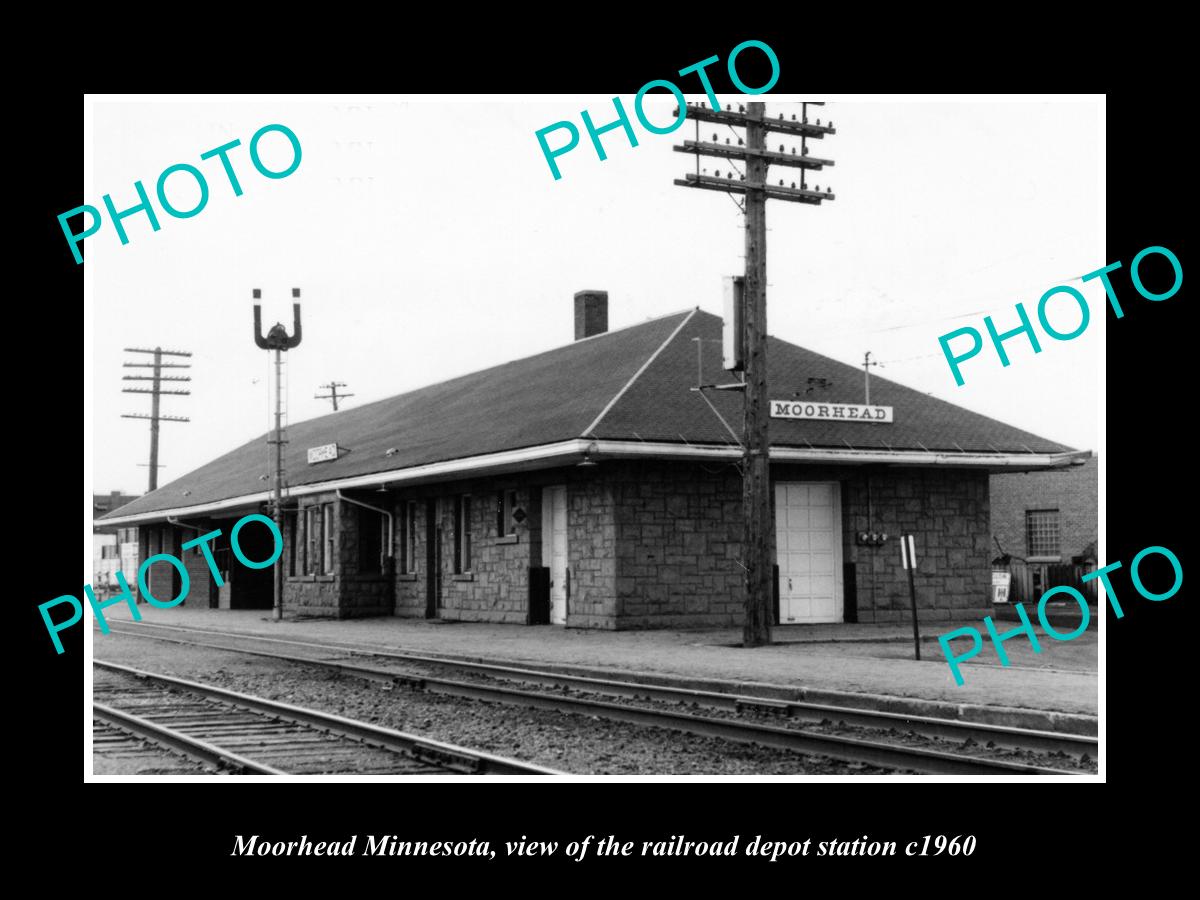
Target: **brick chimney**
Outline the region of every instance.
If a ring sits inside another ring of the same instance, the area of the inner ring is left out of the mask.
[[[577,292],[574,296],[575,318],[575,341],[607,332],[608,322],[608,296],[607,291],[586,290]]]

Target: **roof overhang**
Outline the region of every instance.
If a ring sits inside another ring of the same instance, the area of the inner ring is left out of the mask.
[[[1024,471],[1064,467],[1083,463],[1091,455],[1090,451],[1066,451],[1058,453],[1023,452],[1019,453],[975,453],[964,451],[871,450],[847,448],[817,448],[771,447],[770,459],[775,462],[822,463],[845,465],[881,464],[895,466],[980,468],[999,471]],[[722,446],[622,441],[597,441],[598,447],[591,452],[592,457],[650,457],[697,460],[712,459],[739,459],[743,454],[741,448],[730,444]]]
[[[735,444],[713,445],[683,443],[589,439],[580,438],[560,442],[290,487],[286,492],[286,499],[356,488],[411,485],[441,481],[451,478],[476,477],[572,465],[587,458],[591,460],[647,458],[684,461],[737,460],[743,453]],[[970,468],[997,471],[1029,471],[1064,467],[1085,462],[1091,451],[1067,451],[1059,453],[984,453],[932,451],[773,447],[769,457],[775,462]],[[106,526],[134,525],[182,517],[215,516],[225,517],[252,511],[272,498],[269,490],[225,499],[94,520]]]

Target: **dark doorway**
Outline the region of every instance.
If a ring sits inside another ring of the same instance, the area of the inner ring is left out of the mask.
[[[440,568],[438,563],[440,556],[440,534],[436,521],[436,499],[428,499],[426,503],[426,606],[425,617],[429,619],[436,618],[439,602]]]
[[[273,609],[274,595],[273,566],[255,570],[235,560],[227,576],[230,586],[230,609]],[[260,523],[250,523],[238,532],[238,545],[243,555],[254,562],[270,559],[275,547],[272,531]]]

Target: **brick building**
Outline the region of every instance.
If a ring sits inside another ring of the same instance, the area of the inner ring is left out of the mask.
[[[292,425],[288,430],[284,606],[286,614],[346,617],[387,615],[614,629],[737,624],[742,620],[741,485],[738,471],[741,393],[695,390],[696,385],[730,381],[717,351],[696,352],[721,338],[722,319],[695,308],[609,333],[604,292],[582,292],[575,297],[576,341],[567,346],[401,395]],[[863,418],[771,419],[777,573],[776,614],[779,623],[902,621],[910,602],[895,536],[916,534],[922,615],[932,620],[975,619],[989,610],[990,558],[989,473],[1065,467],[1077,452],[883,379],[872,379],[872,401],[895,412],[890,421]],[[272,573],[230,564],[229,529],[241,515],[266,509],[262,437],[139,499],[110,520],[138,527],[143,554],[179,553],[180,544],[199,533],[222,528],[215,556],[227,583],[217,589],[199,552],[187,552],[191,606],[269,608]],[[862,372],[772,337],[768,350],[770,395],[807,414],[834,415],[836,404],[859,404]],[[241,548],[251,559],[267,559],[272,545],[265,526],[245,528]],[[157,598],[177,595],[173,568],[161,563],[150,570],[150,589]]]
[[[1098,470],[1096,456],[1090,456],[1069,467],[1040,472],[993,474],[990,479],[991,523],[995,551],[1035,563],[1070,563],[1077,560],[1095,562],[1098,536]]]
[[[1083,582],[1083,575],[1095,568],[1097,562],[1098,524],[1098,468],[1095,456],[1086,456],[1069,467],[1024,473],[993,474],[990,479],[991,521],[995,570],[1008,572],[1011,577],[1010,602],[1035,602],[1050,586],[1065,585],[1073,587],[1094,602],[1096,598],[1096,581]]]

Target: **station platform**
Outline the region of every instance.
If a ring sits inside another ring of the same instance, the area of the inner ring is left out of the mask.
[[[1041,653],[1035,654],[1024,636],[1005,642],[1012,664],[1002,668],[986,636],[981,654],[963,665],[964,686],[956,685],[936,638],[953,628],[942,622],[922,630],[921,661],[915,660],[911,625],[864,625],[842,624],[775,627],[773,645],[750,649],[741,647],[741,629],[610,631],[398,618],[271,620],[269,611],[161,609],[139,605],[144,622],[242,633],[249,635],[336,644],[350,649],[407,651],[437,656],[494,661],[591,675],[848,706],[865,706],[899,712],[1095,735],[1098,706],[1097,632],[1094,626],[1074,641],[1041,640]],[[106,610],[113,625],[130,621],[128,608],[115,606]],[[104,635],[93,631],[93,655],[103,659]]]

